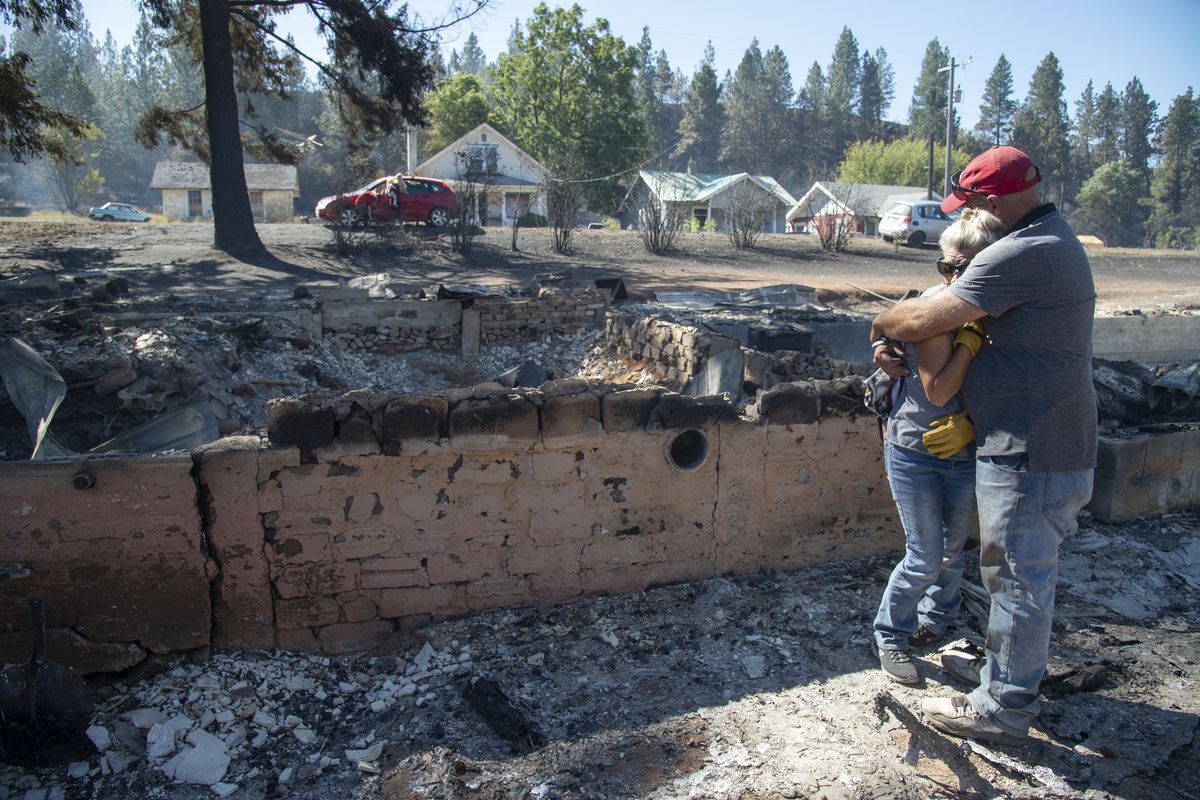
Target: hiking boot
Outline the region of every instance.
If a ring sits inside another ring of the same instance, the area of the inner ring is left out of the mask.
[[[924,625],[919,625],[915,634],[908,639],[909,646],[914,649],[922,649],[939,641],[946,635],[946,630],[938,632]]]
[[[981,681],[980,674],[983,661],[981,657],[965,652],[953,650],[942,653],[940,659],[943,670],[951,677],[969,686],[974,687],[978,686]]]
[[[914,685],[920,683],[921,679],[915,664],[907,651],[891,650],[878,648],[877,644],[872,640],[872,647],[877,653],[881,668],[890,679],[905,685]]]
[[[952,736],[990,742],[1005,745],[1020,746],[1028,741],[1028,734],[1019,735],[1008,732],[981,716],[962,694],[951,698],[928,698],[923,700],[921,705],[922,711],[929,725],[939,731]]]

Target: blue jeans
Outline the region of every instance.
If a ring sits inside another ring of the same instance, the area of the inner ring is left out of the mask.
[[[982,457],[977,462],[976,482],[981,530],[980,566],[982,581],[991,598],[990,611],[980,686],[968,695],[969,703],[985,718],[1017,735],[1025,733],[1039,709],[1039,686],[1047,664],[1056,586],[1058,549],[1062,538],[1077,529],[1076,516],[1091,496],[1094,470],[1051,472],[1029,471],[1026,456]]]
[[[943,632],[953,620],[961,603],[964,543],[978,523],[975,489],[975,462],[971,460],[945,460],[923,453],[894,446],[885,442],[885,465],[892,492],[906,536],[905,556],[891,573],[874,624],[874,635],[878,648],[890,650],[908,650],[908,637],[916,632],[919,623],[939,633]]]

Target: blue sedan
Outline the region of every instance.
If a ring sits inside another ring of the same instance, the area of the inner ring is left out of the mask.
[[[151,219],[151,215],[140,210],[132,205],[120,203],[109,202],[99,207],[94,207],[89,210],[88,218],[104,221],[119,221],[146,222]]]

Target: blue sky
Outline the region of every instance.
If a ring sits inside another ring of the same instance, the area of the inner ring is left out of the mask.
[[[964,96],[958,112],[965,126],[975,124],[984,83],[1002,52],[1013,65],[1015,96],[1023,99],[1033,71],[1048,52],[1053,50],[1062,65],[1069,112],[1090,78],[1099,90],[1109,80],[1119,92],[1135,74],[1164,114],[1172,100],[1191,86],[1200,91],[1200,0],[1054,0],[926,4],[902,0],[858,3],[803,0],[737,3],[710,0],[607,0],[581,3],[587,20],[603,16],[628,43],[636,43],[647,25],[656,51],[664,48],[672,65],[690,75],[703,56],[704,44],[712,40],[720,73],[734,69],[753,37],[765,49],[778,44],[786,53],[798,89],[814,59],[826,67],[843,26],[850,26],[862,49],[884,47],[895,70],[897,92],[887,117],[903,122],[927,43],[935,36],[961,61],[972,57],[974,62],[955,76]],[[446,33],[444,47],[448,56],[473,30],[490,60],[504,50],[513,21],[527,19],[538,0],[493,0],[492,6],[472,20]],[[133,0],[83,0],[83,8],[98,39],[110,28],[120,44],[130,40],[136,20]],[[295,13],[282,24],[301,44],[319,52],[310,19]],[[431,15],[444,12],[445,3],[413,0],[409,8]]]

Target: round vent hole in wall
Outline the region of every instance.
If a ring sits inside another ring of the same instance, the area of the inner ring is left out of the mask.
[[[706,460],[708,453],[708,445],[706,436],[700,431],[692,429],[683,432],[674,437],[669,443],[667,451],[668,459],[672,465],[681,470],[692,470],[701,466]]]

